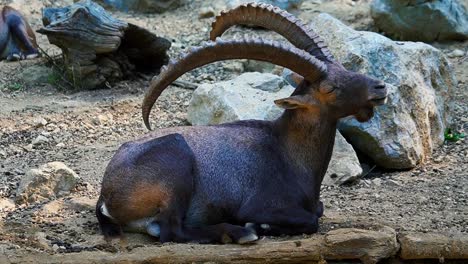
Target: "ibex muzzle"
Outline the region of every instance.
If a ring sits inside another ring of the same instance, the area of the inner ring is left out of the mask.
[[[318,220],[323,212],[323,206],[319,199],[321,183],[331,157],[338,118],[353,115],[360,121],[369,120],[373,114],[373,107],[385,102],[387,91],[383,83],[361,74],[350,72],[334,60],[320,37],[291,15],[286,12],[268,5],[255,3],[240,6],[217,17],[211,33],[212,40],[182,56],[178,61],[170,63],[164,71],[153,80],[143,103],[143,116],[145,124],[149,128],[149,115],[152,107],[162,91],[181,75],[188,71],[212,62],[231,59],[253,59],[266,61],[286,67],[300,75],[301,82],[290,97],[274,101],[277,105],[285,109],[284,115],[274,121],[249,120],[213,126],[180,127],[157,130],[138,140],[124,144],[109,163],[103,180],[101,194],[97,207],[97,215],[105,237],[121,236],[123,228],[144,232],[157,237],[162,241],[218,243],[233,242],[242,244],[256,241],[259,235],[290,235],[315,233],[318,228]],[[217,38],[227,29],[235,24],[248,24],[266,27],[281,34],[295,46],[257,39],[249,39],[225,41]]]

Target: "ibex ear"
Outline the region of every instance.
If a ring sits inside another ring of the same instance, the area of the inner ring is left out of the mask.
[[[307,95],[295,95],[290,97],[276,100],[274,101],[276,105],[284,109],[291,109],[306,108],[310,108],[316,106],[316,103],[311,96]]]

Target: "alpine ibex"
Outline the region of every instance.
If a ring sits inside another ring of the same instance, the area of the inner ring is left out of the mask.
[[[212,41],[190,51],[176,62],[171,62],[165,70],[153,80],[143,103],[143,117],[146,125],[150,130],[149,117],[150,111],[161,92],[180,76],[188,71],[212,62],[231,59],[252,59],[266,61],[289,68],[304,78],[290,97],[274,101],[278,106],[285,109],[284,115],[274,121],[249,120],[211,126],[177,127],[158,130],[138,140],[123,144],[109,163],[102,184],[101,195],[97,205],[97,216],[105,238],[117,237],[122,234],[122,228],[134,229],[158,237],[161,241],[218,243],[222,242],[249,243],[258,239],[257,235],[290,235],[315,233],[324,208],[319,199],[321,181],[327,169],[333,148],[337,122],[339,118],[352,115],[362,122],[369,120],[373,115],[373,107],[385,103],[387,91],[384,83],[361,74],[348,71],[335,61],[319,36],[286,12],[266,4],[247,4],[236,8],[217,17],[211,33]],[[229,27],[237,24],[247,24],[261,26],[280,33],[296,47],[272,41],[249,39],[225,41],[217,38]]]
[[[25,59],[31,59],[39,56],[38,47],[34,33],[27,21],[18,11],[8,6],[0,7],[0,60],[5,59],[9,61]]]

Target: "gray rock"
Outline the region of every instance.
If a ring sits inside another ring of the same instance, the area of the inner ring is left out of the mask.
[[[269,4],[280,7],[282,9],[288,10],[290,9],[299,8],[303,1],[304,0],[264,0],[260,1],[246,0],[226,0],[226,3],[228,8],[232,8],[242,4],[254,2],[260,2]]]
[[[330,186],[331,185],[339,185],[352,182],[358,179],[362,174],[363,170],[360,164],[357,156],[353,148],[337,130],[335,140],[335,144],[330,163],[322,184]]]
[[[57,244],[53,244],[52,249],[57,252],[60,248],[59,247]]]
[[[38,117],[33,120],[33,125],[36,127],[42,127],[47,125],[48,124],[47,120],[42,117]]]
[[[188,118],[189,122],[195,125],[200,125],[217,124],[239,120],[255,119],[264,120],[272,120],[278,117],[282,114],[283,110],[278,107],[274,104],[274,100],[290,96],[295,89],[286,83],[284,79],[273,74],[253,72],[254,73],[245,73],[232,80],[211,84],[202,84],[194,93],[188,109]],[[324,179],[324,184],[328,185],[337,184],[353,181],[363,173],[356,154],[350,144],[346,142],[342,135],[337,132],[335,146],[329,168]]]
[[[194,125],[216,124],[240,120],[252,119],[269,120],[273,119],[281,114],[282,110],[273,103],[274,100],[287,97],[293,92],[294,88],[286,84],[284,80],[280,77],[272,74],[264,74],[254,72],[250,73],[245,73],[232,80],[211,84],[201,84],[194,93],[189,105],[188,114],[188,121]]]
[[[459,49],[456,49],[451,52],[447,54],[447,56],[452,58],[457,57],[463,57],[465,54],[465,52]]]
[[[275,69],[275,65],[268,62],[259,61],[253,60],[245,60],[243,63],[244,69],[245,71],[250,72],[254,72],[271,73]]]
[[[13,201],[7,198],[0,198],[0,212],[5,211],[10,211],[14,210],[16,206],[15,205]]]
[[[108,114],[110,113],[106,114],[100,114],[95,117],[92,118],[92,122],[96,125],[104,125],[109,123],[112,122],[113,118],[112,114]]]
[[[387,104],[376,108],[375,115],[369,122],[360,123],[353,118],[348,118],[341,121],[339,127],[340,131],[350,142],[353,146],[366,154],[382,167],[400,169],[411,168],[432,155],[432,150],[444,142],[444,131],[446,126],[450,121],[450,91],[455,88],[456,80],[449,64],[443,53],[431,46],[420,42],[395,42],[381,35],[372,32],[356,31],[327,14],[320,14],[312,18],[312,27],[328,44],[333,54],[347,69],[367,74],[383,80],[387,83],[389,91],[389,99]]]
[[[372,184],[374,184],[374,185],[379,187],[380,186],[382,185],[382,179],[378,178],[376,178],[372,180]]]
[[[19,203],[43,201],[68,194],[76,185],[79,178],[74,171],[61,162],[52,162],[44,165],[37,169],[32,169],[27,172],[22,179],[16,193],[16,201]]]
[[[371,5],[371,15],[379,28],[388,34],[393,36],[397,39],[419,41],[461,40],[468,40],[468,14],[464,6],[458,0],[445,0],[441,1],[427,0],[409,0],[405,1],[399,0],[374,0]]]
[[[160,13],[177,8],[185,1],[182,0],[100,0],[104,3],[114,7],[121,11],[127,12],[129,11],[133,11],[149,13],[155,12]]]
[[[223,67],[224,69],[224,70],[236,73],[240,73],[244,72],[244,66],[242,62],[236,61],[229,61],[225,63]]]
[[[47,234],[43,232],[36,232],[33,237],[35,244],[35,245],[44,250],[49,250],[51,249],[50,242],[47,238]]]
[[[39,145],[44,144],[50,141],[49,140],[46,136],[40,135],[38,136],[32,141],[32,145]]]

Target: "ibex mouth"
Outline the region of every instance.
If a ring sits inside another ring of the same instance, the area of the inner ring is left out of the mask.
[[[379,98],[371,99],[370,101],[374,107],[375,106],[382,105],[386,103],[387,99],[387,97],[383,97]]]

